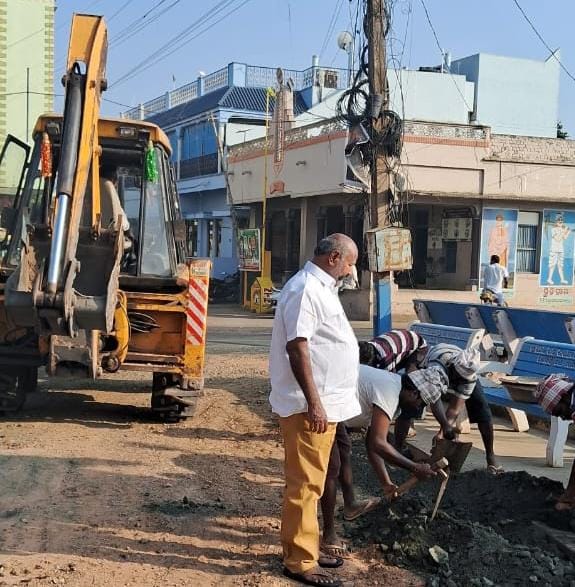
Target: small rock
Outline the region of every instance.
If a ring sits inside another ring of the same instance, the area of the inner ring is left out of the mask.
[[[389,546],[385,544],[380,544],[379,547],[382,552],[387,552],[389,550]]]
[[[486,587],[493,587],[495,583],[486,577],[482,577],[482,584]]]
[[[429,548],[429,553],[432,558],[436,563],[440,565],[448,563],[449,559],[449,554],[438,545],[434,545],[433,547]]]
[[[532,556],[529,550],[520,550],[516,552],[516,556],[520,558],[525,558],[525,559],[533,557]]]
[[[539,580],[537,576],[535,575],[530,575],[529,577],[529,581],[532,583],[537,583]]]
[[[552,570],[552,574],[558,577],[563,577],[565,573],[565,571],[562,565],[558,565]]]
[[[397,542],[394,542],[392,546],[392,550],[395,552],[402,550],[402,548],[400,544],[396,541]]]

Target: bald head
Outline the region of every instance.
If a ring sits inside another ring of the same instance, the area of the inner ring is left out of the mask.
[[[334,233],[324,238],[319,242],[314,251],[316,257],[328,255],[335,250],[341,254],[351,253],[357,256],[358,252],[357,247],[353,239],[342,233]]]
[[[341,280],[351,274],[357,261],[358,253],[357,246],[353,240],[345,234],[339,233],[334,233],[324,238],[319,242],[314,251],[314,255],[313,262],[337,280]]]

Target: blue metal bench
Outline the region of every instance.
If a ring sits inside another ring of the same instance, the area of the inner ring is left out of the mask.
[[[481,373],[492,372],[517,376],[534,377],[542,380],[548,375],[554,373],[563,373],[575,379],[575,344],[562,343],[526,337],[520,340],[512,360],[507,364],[493,362],[485,364],[481,369]],[[549,466],[562,468],[564,447],[567,438],[569,422],[555,417],[551,417],[536,404],[514,401],[511,397],[506,388],[481,375],[479,381],[489,403],[502,406],[513,410],[518,420],[516,428],[522,431],[528,430],[528,425],[525,413],[538,417],[551,420],[551,426],[546,455],[546,461]],[[524,422],[520,421],[522,411]]]
[[[482,318],[486,331],[491,334],[499,334],[495,316],[495,312],[505,312],[509,319],[518,338],[523,338],[529,336],[541,340],[548,340],[556,342],[571,343],[575,342],[571,337],[569,327],[575,319],[575,314],[571,313],[531,309],[508,307],[504,308],[492,305],[464,302],[453,302],[433,300],[416,299],[413,306],[420,321],[459,327],[476,327],[469,324],[468,309],[475,308]]]
[[[451,302],[432,300],[414,300],[414,308],[419,319],[424,322],[460,327],[483,328],[486,332],[481,347],[485,359],[495,359],[494,340],[500,339],[511,358],[515,352],[519,341],[526,337],[563,343],[575,343],[575,315],[570,313],[519,308],[503,308],[496,306],[464,302]]]

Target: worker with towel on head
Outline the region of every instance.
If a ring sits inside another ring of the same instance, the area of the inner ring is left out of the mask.
[[[504,469],[499,465],[494,450],[494,436],[492,414],[481,387],[477,385],[479,364],[479,351],[475,348],[463,350],[452,344],[440,343],[430,348],[422,364],[423,368],[410,373],[411,380],[419,388],[428,387],[440,390],[442,397],[448,404],[446,415],[449,422],[454,426],[458,416],[465,405],[470,422],[477,424],[486,451],[487,470],[492,474],[500,474]],[[409,421],[396,427],[396,446],[401,447],[406,438],[400,433],[409,430]],[[403,409],[397,420],[411,420],[420,416],[421,410]]]
[[[575,399],[574,395],[575,387],[575,382],[565,375],[559,374],[551,374],[538,385],[535,395],[538,402],[545,411],[549,414],[565,420],[575,420]],[[555,510],[562,511],[575,509],[575,461],[572,467],[571,472],[566,490],[558,499],[555,506]]]

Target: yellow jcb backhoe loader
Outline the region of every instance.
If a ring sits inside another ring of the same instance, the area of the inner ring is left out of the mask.
[[[181,219],[178,196],[169,159],[171,151],[169,140],[159,127],[143,121],[99,118],[101,94],[106,88],[105,71],[107,35],[103,17],[74,14],[64,83],[66,91],[64,115],[43,115],[34,128],[32,149],[10,136],[3,149],[0,173],[14,178],[13,189],[3,196],[0,232],[0,412],[21,408],[26,392],[35,387],[38,367],[45,366],[48,375],[98,378],[103,372],[144,371],[153,373],[152,408],[167,418],[179,418],[189,414],[202,390],[209,274],[209,261],[186,259],[185,225]],[[24,163],[15,167],[14,158]]]

